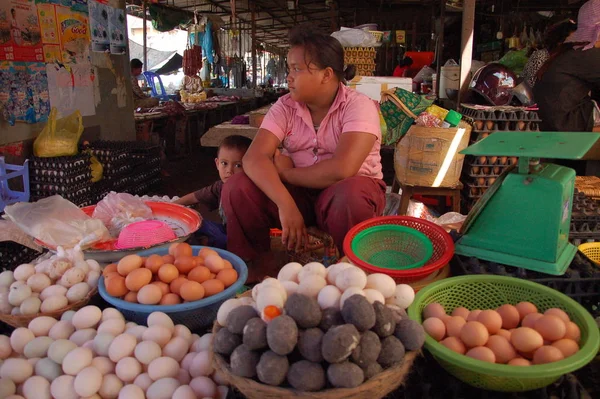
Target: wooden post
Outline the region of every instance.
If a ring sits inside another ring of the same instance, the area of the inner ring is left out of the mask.
[[[252,75],[253,87],[257,87],[257,56],[256,45],[257,47],[256,38],[256,22],[255,7],[255,3],[251,2],[251,33],[252,55]]]
[[[147,30],[147,17],[146,15],[147,11],[147,7],[146,0],[143,0],[142,8],[143,14],[143,70],[147,72],[147,33],[146,28]]]
[[[445,23],[446,0],[440,0],[441,9],[440,18],[440,24],[441,28],[437,38],[436,53],[436,74],[437,78],[436,87],[436,97],[440,99],[441,68],[443,60],[444,37]]]
[[[335,9],[335,3],[331,1],[330,6],[331,26],[331,31],[333,32],[337,31],[337,25]]]
[[[473,45],[475,10],[475,0],[464,0],[463,3],[462,29],[461,44],[460,79],[460,91],[458,96],[457,107],[460,106],[461,99],[464,98],[468,90],[469,80],[468,79],[472,63]]]

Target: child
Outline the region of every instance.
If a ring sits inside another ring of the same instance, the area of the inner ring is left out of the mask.
[[[174,203],[187,206],[200,203],[208,207],[210,211],[217,209],[224,223],[216,223],[203,218],[201,226],[196,234],[208,238],[208,246],[226,249],[226,244],[227,238],[225,226],[226,222],[221,206],[221,194],[223,186],[232,175],[243,171],[242,163],[242,159],[249,147],[252,140],[246,137],[238,135],[233,135],[225,138],[219,146],[215,164],[219,173],[220,179],[211,185],[186,195]]]

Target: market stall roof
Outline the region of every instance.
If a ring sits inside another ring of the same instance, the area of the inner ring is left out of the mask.
[[[147,47],[147,70],[160,74],[166,74],[180,69],[182,66],[183,57],[175,51],[162,51]],[[138,58],[138,59],[143,60],[143,45],[129,39],[129,49],[130,59]]]

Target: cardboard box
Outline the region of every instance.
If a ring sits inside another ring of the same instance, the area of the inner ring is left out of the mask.
[[[349,87],[368,96],[378,102],[381,100],[381,92],[398,87],[408,91],[412,92],[412,78],[394,77],[377,77],[357,76],[348,83]]]
[[[471,132],[471,126],[465,122],[461,122],[458,128],[433,128],[417,126],[412,126],[404,137],[397,143],[394,156],[394,166],[397,178],[400,183],[413,186],[438,187],[455,187],[459,184],[464,158],[459,152],[468,146]]]

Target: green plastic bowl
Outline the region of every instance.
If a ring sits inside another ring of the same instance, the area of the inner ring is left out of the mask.
[[[360,259],[376,267],[395,270],[404,270],[418,268],[424,265],[431,257],[433,253],[433,246],[431,241],[426,235],[415,229],[404,226],[392,224],[386,225],[379,225],[365,229],[358,233],[353,239],[351,243],[352,252]]]
[[[445,370],[462,381],[476,387],[489,390],[508,392],[519,392],[542,388],[556,381],[563,375],[584,367],[596,356],[600,345],[600,336],[599,329],[591,314],[575,301],[556,290],[528,281],[511,277],[481,275],[448,278],[431,284],[419,291],[408,311],[409,317],[422,324],[422,313],[425,306],[435,302],[440,303],[448,313],[461,305],[470,310],[479,309],[494,309],[506,303],[515,305],[522,301],[528,301],[536,305],[540,312],[556,307],[564,310],[579,327],[581,332],[580,349],[576,354],[560,361],[548,364],[523,367],[489,363],[473,359],[450,350],[427,335],[425,342],[425,346]]]

